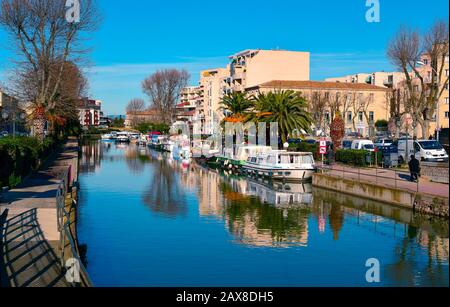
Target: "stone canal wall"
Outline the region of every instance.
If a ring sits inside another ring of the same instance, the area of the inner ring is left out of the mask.
[[[330,190],[360,197],[393,205],[415,210],[422,213],[448,218],[448,212],[449,202],[448,198],[421,193],[414,193],[410,191],[380,186],[373,183],[340,178],[326,174],[315,174],[313,181],[314,186]]]

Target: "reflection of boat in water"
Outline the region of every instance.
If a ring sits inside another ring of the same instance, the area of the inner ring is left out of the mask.
[[[265,177],[275,180],[302,182],[311,180],[315,171],[315,161],[312,153],[291,152],[285,151],[273,151],[269,152],[250,156],[243,167],[244,173],[249,175]]]
[[[302,204],[307,205],[311,205],[313,200],[313,191],[312,184],[306,183],[276,183],[272,184],[260,181],[247,180],[247,185],[246,190],[242,192],[247,195],[258,197],[263,202],[277,206],[296,205]]]

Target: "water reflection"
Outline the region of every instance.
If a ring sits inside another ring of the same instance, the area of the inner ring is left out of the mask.
[[[176,171],[167,164],[163,158],[153,156],[150,160],[152,163],[153,171],[153,175],[144,194],[143,199],[144,204],[148,206],[153,212],[171,217],[175,217],[179,215],[185,216],[187,212],[187,206],[186,193],[180,184],[179,175]]]
[[[129,145],[117,146],[113,144],[99,142],[82,147],[83,156],[80,162],[80,170],[85,173],[100,175],[99,169],[119,167],[121,174],[120,182],[125,192],[132,188],[136,195],[136,208],[142,207],[153,214],[152,223],[164,222],[160,227],[175,219],[184,223],[183,229],[173,228],[173,241],[185,240],[186,244],[195,245],[197,241],[210,242],[228,250],[229,257],[233,257],[232,247],[238,247],[262,250],[263,254],[271,251],[284,252],[297,258],[299,251],[310,257],[302,261],[311,261],[318,256],[328,265],[336,261],[345,263],[342,268],[351,266],[373,257],[380,257],[383,263],[384,284],[400,286],[429,285],[448,285],[449,237],[448,220],[416,215],[409,210],[313,187],[309,184],[283,184],[241,178],[206,169],[194,164],[187,165],[145,148]],[[301,262],[296,261],[289,264],[297,269],[299,279],[305,269]],[[205,227],[200,234],[183,236],[184,230],[195,229]],[[218,228],[231,239],[221,239],[209,227]],[[186,253],[174,251],[174,258],[185,259]],[[148,234],[138,233],[129,235],[146,240]],[[358,279],[365,276],[360,271],[351,284],[359,284]],[[170,242],[171,234],[167,229],[162,235]],[[346,259],[337,258],[336,253],[345,255]],[[108,178],[102,177],[104,181],[102,187],[108,183]],[[139,210],[132,207],[127,204],[127,210]],[[251,254],[256,260],[261,254]],[[88,199],[83,199],[82,203],[89,203]],[[145,243],[151,246],[154,242],[150,241]],[[109,223],[101,219],[99,223]],[[150,254],[143,258],[152,258]]]

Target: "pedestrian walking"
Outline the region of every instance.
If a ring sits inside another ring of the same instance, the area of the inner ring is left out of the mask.
[[[413,154],[409,163],[409,168],[411,175],[411,182],[416,182],[419,180],[419,176],[421,171],[420,164],[420,162]]]

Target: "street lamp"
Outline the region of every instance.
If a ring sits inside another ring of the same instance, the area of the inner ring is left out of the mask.
[[[5,121],[9,119],[11,116],[11,120],[13,124],[13,137],[17,136],[16,135],[16,124],[18,120],[22,121],[25,119],[26,115],[24,113],[10,112],[6,111],[8,110],[4,110],[2,113],[2,117]]]
[[[436,138],[439,143],[440,139],[440,105],[439,100],[435,103],[437,104],[437,108],[436,125]],[[420,66],[427,66],[427,64],[422,61],[416,61],[416,64]],[[434,73],[438,76],[439,75],[437,71],[434,67],[430,66],[430,67]],[[438,81],[439,83],[439,80]]]

